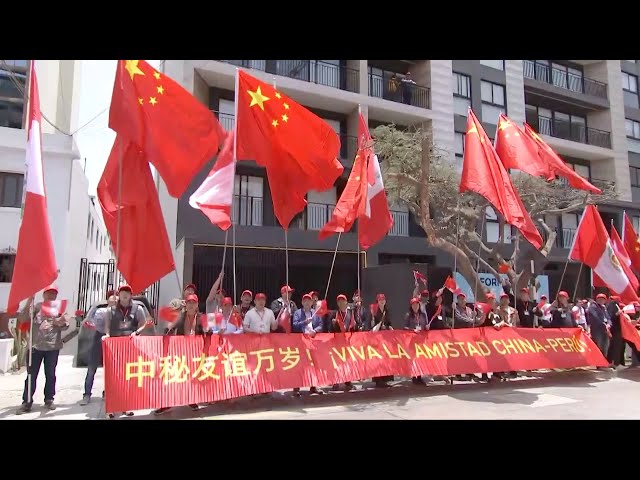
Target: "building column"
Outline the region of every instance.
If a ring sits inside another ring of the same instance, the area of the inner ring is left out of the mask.
[[[505,60],[506,103],[508,117],[518,125],[522,125],[526,120],[523,69],[523,60]]]
[[[430,90],[430,102],[433,115],[431,125],[432,129],[433,141],[436,148],[452,162],[455,162],[454,137],[453,89],[452,60],[432,60],[428,62],[428,74]]]

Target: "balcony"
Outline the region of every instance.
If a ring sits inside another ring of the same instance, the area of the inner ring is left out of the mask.
[[[391,213],[393,220],[393,225],[391,229],[388,233],[389,236],[398,236],[409,237],[409,213],[401,211],[393,211],[392,209]]]
[[[524,78],[532,79],[572,92],[593,96],[604,100],[608,100],[607,88],[607,84],[579,75],[555,68],[529,60],[524,60],[523,64]]]
[[[536,115],[527,112],[526,120],[529,125],[540,134],[545,135],[590,145],[606,148],[611,148],[611,136],[610,132],[586,127],[584,124],[569,122]]]
[[[229,114],[217,112],[218,111],[212,111],[218,118],[219,122],[225,131],[229,132],[233,130],[235,126],[235,118],[233,114]]]
[[[303,227],[307,230],[321,230],[330,218],[336,205],[315,203],[309,202],[305,211]]]
[[[430,109],[430,89],[427,87],[407,82],[402,74],[383,70],[381,74],[375,73],[368,73],[368,96],[380,98],[398,103],[402,103],[426,109]]]
[[[571,248],[574,240],[577,229],[573,228],[564,228],[557,232],[557,234],[555,246],[558,248],[567,249]]]
[[[263,222],[263,198],[243,195],[234,195],[232,207],[232,220],[236,225],[249,226],[262,226]]]
[[[357,93],[359,90],[359,71],[345,66],[317,60],[219,60],[222,62],[238,66],[238,67],[256,69],[270,74],[283,76],[317,84]]]

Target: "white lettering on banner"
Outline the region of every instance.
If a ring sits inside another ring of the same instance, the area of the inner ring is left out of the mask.
[[[494,275],[482,272],[479,276],[479,283],[478,288],[488,288],[497,298],[503,293],[502,284]],[[541,295],[546,295],[549,299],[549,285],[548,276],[544,275],[539,275],[532,278],[530,283],[535,285],[535,298],[531,300],[538,300]],[[475,285],[471,286],[461,274],[455,272],[455,278],[457,285],[467,297],[468,302],[474,302],[475,298],[474,294],[475,290]],[[500,278],[504,279],[508,278],[507,275],[502,274]],[[526,285],[518,285],[518,290]]]

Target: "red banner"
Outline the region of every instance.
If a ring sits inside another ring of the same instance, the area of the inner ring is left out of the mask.
[[[297,387],[322,386],[385,375],[414,376],[423,375],[446,375],[608,365],[598,348],[580,329],[565,329],[476,328],[422,332],[393,331],[334,334],[317,334],[313,339],[300,334],[234,335],[202,337],[154,336],[106,338],[103,346],[107,413],[201,403]]]

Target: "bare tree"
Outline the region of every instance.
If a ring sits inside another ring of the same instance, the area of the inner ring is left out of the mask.
[[[457,268],[470,285],[480,285],[478,273],[483,270],[494,275],[500,281],[499,266],[503,266],[510,285],[523,285],[528,283],[531,274],[530,265],[533,259],[537,270],[542,268],[556,240],[556,232],[545,223],[545,217],[581,211],[585,205],[599,203],[617,197],[613,184],[605,185],[602,195],[593,195],[572,188],[558,180],[549,183],[541,179],[522,173],[513,173],[512,178],[524,204],[546,241],[539,252],[525,240],[519,241],[520,234],[516,234],[513,249],[508,259],[504,257],[500,246],[506,240],[502,238],[503,224],[500,220],[500,237],[496,244],[487,244],[484,234],[487,210],[491,205],[482,197],[473,193],[458,194],[460,178],[457,166],[450,160],[453,156],[434,145],[430,130],[411,128],[407,130],[399,130],[393,125],[383,125],[376,128],[372,133],[375,138],[375,149],[380,159],[389,201],[407,205],[417,222],[424,230],[429,244],[455,257],[457,261]],[[479,288],[478,300],[485,300],[485,289]]]

